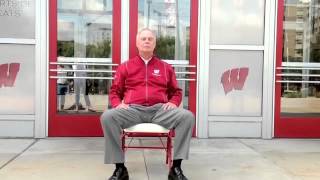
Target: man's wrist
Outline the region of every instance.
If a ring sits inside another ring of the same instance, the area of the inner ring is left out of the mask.
[[[115,108],[121,104],[121,102],[117,103],[112,104],[112,108]]]
[[[177,106],[178,107],[180,103],[178,104],[179,103],[172,101],[168,101],[171,103]]]

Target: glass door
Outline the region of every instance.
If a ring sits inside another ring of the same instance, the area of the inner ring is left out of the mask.
[[[136,42],[136,34],[138,30],[147,27],[155,31],[157,38],[157,43],[155,51],[156,55],[174,67],[179,85],[183,90],[183,100],[181,106],[192,111],[196,116],[196,99],[197,95],[196,90],[197,54],[197,30],[198,26],[197,22],[198,16],[198,0],[130,0],[130,19],[129,50],[130,48],[129,56],[133,57],[137,55]]]
[[[184,89],[183,107],[196,113],[196,90],[197,38],[198,0],[147,0],[132,0],[128,1],[108,0],[52,0],[50,4],[50,37],[49,58],[50,62],[49,73],[50,77],[49,92],[49,136],[102,136],[102,131],[99,119],[100,115],[109,106],[108,99],[108,91],[112,81],[112,76],[117,66],[121,61],[121,3],[130,3],[130,12],[124,15],[130,16],[129,35],[129,58],[136,55],[135,37],[138,30],[143,27],[149,27],[157,32],[158,40],[157,55],[175,67],[180,86]]]
[[[317,0],[302,1],[280,0],[278,6],[278,27],[276,76],[275,109],[275,137],[293,137],[320,138],[320,2]]]
[[[101,114],[108,106],[108,91],[112,81],[112,74],[119,63],[120,63],[121,1],[113,0],[52,0],[50,3],[50,20],[49,59],[50,63],[49,70],[49,136],[102,136],[102,131],[99,118]]]

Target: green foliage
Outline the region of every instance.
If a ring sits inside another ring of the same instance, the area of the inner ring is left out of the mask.
[[[156,50],[155,54],[159,57],[163,59],[174,59],[175,53],[175,38],[173,37],[167,37],[160,36],[160,38],[157,38]]]
[[[159,36],[161,37],[157,38],[157,42],[155,50],[155,54],[162,59],[175,59],[175,37],[169,36]],[[189,60],[190,56],[190,52],[189,50],[190,44],[188,40],[186,43],[186,49],[183,49],[183,51],[186,51],[186,59]]]
[[[312,48],[310,54],[310,58],[314,61],[312,62],[316,62],[319,63],[320,61],[320,49]],[[320,47],[320,44],[319,45]]]
[[[302,97],[302,93],[299,91],[284,91],[283,97],[288,98],[301,98]]]
[[[316,98],[320,98],[320,92],[318,91],[316,92],[314,93],[316,94],[314,94]]]
[[[74,57],[74,41],[58,41],[57,46],[58,56],[69,57]]]
[[[186,45],[186,60],[190,60],[190,41],[187,40]]]
[[[111,54],[111,40],[105,40],[96,44],[90,44],[86,46],[86,57],[91,58],[109,58]],[[58,41],[58,56],[69,57],[74,57],[74,45],[75,45],[74,41]]]
[[[105,40],[96,44],[90,44],[86,46],[86,57],[91,58],[109,58],[111,53],[111,40]]]
[[[314,34],[313,37],[313,39],[316,41],[313,41],[310,45],[311,52],[310,53],[310,57],[313,62],[320,62],[320,31],[316,31],[318,32]]]

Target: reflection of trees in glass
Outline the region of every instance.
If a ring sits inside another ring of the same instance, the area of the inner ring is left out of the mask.
[[[174,59],[175,51],[175,38],[173,37],[167,37],[159,36],[161,37],[157,38],[156,50],[155,54],[161,58],[164,59]]]
[[[190,42],[188,39],[186,42],[186,60],[189,60],[190,58]]]
[[[86,57],[93,58],[108,58],[110,57],[111,49],[111,40],[103,40],[103,41],[96,44],[90,44],[86,46]]]
[[[175,58],[175,37],[165,36],[160,36],[157,40],[155,51],[155,54],[162,59],[174,60]],[[189,56],[190,54],[189,50],[190,44],[188,40],[186,42],[186,50],[185,48],[186,54],[186,60],[189,60]]]
[[[288,98],[302,98],[302,93],[299,91],[285,91],[283,95],[283,97]]]
[[[74,57],[74,41],[58,41],[57,47],[58,55],[58,56],[67,57]]]
[[[100,94],[100,95],[104,94],[108,94],[110,92],[108,92],[112,82],[111,80],[95,79],[87,79],[87,84],[89,81],[90,86],[89,89],[89,93],[92,94]],[[111,77],[112,75],[112,73],[98,72],[90,72],[89,71],[88,76],[93,77]],[[87,69],[94,70],[111,70],[111,67],[109,66],[91,66]]]
[[[310,57],[312,61],[313,59],[313,62],[320,62],[320,29],[318,32],[313,35],[314,36],[313,38],[315,41],[314,42],[310,44],[311,48]],[[319,21],[320,23],[320,18]]]
[[[89,58],[109,58],[111,55],[111,40],[104,40],[95,44],[90,44],[86,46],[86,57]],[[92,79],[86,81],[90,81],[91,86],[90,87],[90,93],[95,94],[108,94],[108,90],[110,86],[111,82],[110,80]],[[101,72],[93,73],[94,72],[90,73],[89,72],[90,76],[97,77],[111,77],[111,73],[105,73]],[[103,70],[107,69],[111,70],[110,67],[96,66],[91,67],[92,70],[99,70],[99,69]]]
[[[96,44],[91,44],[86,46],[86,57],[93,58],[109,58],[111,53],[111,40],[105,40],[101,42]],[[57,49],[58,53],[58,56],[67,57],[74,57],[74,49],[75,45],[74,41],[58,41]]]
[[[314,48],[313,50],[312,48],[310,55],[314,63],[315,62],[320,62],[320,48],[318,49]],[[320,44],[318,45],[319,47],[320,45]]]
[[[109,58],[111,53],[111,40],[103,40],[103,41],[96,44],[90,44],[86,46],[86,57],[91,58]],[[108,93],[108,89],[110,85],[111,81],[107,80],[95,79],[90,79],[91,86],[90,91],[93,94],[106,94]],[[96,73],[90,73],[91,76],[98,77],[109,77],[112,75],[109,73],[105,73],[100,72]],[[104,70],[109,68],[111,67],[95,66],[90,68],[95,70],[99,69]]]

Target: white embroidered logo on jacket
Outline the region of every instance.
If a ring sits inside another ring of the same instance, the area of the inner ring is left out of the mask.
[[[160,74],[160,70],[158,69],[154,69],[152,74],[155,76],[162,76]]]

